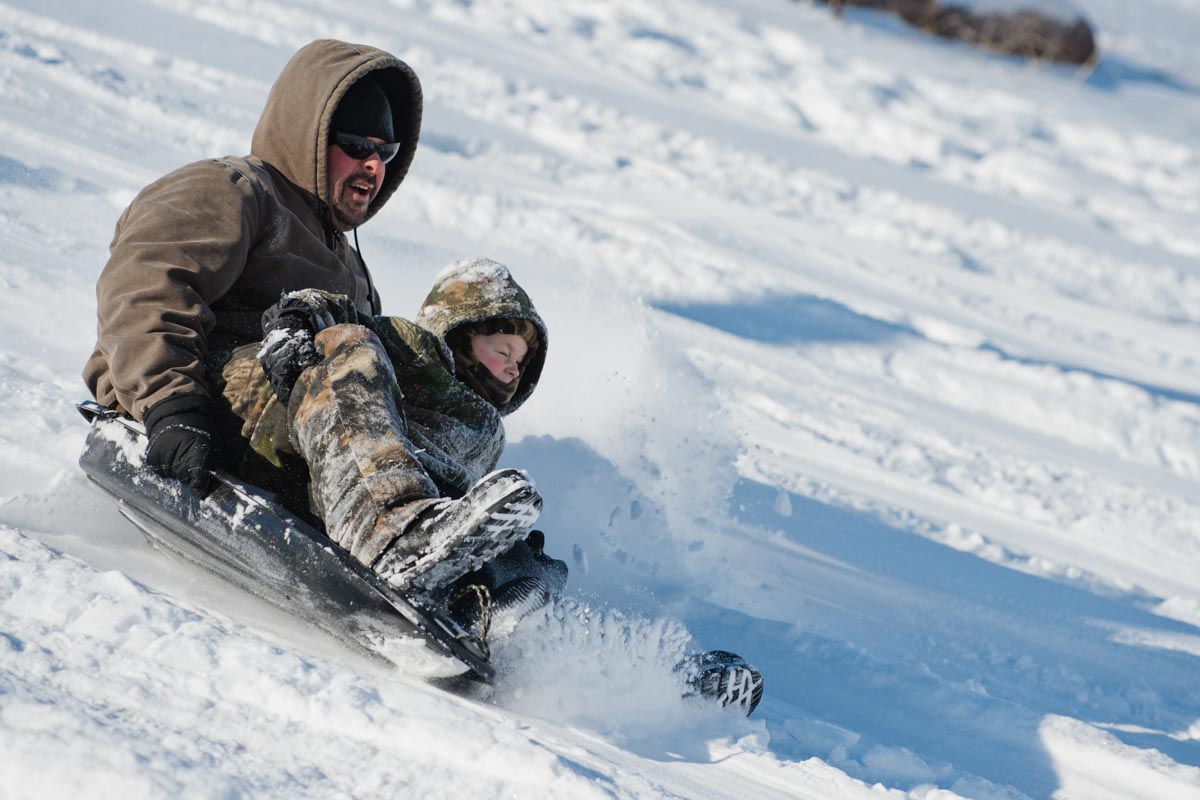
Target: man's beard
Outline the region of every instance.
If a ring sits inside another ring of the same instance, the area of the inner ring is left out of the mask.
[[[347,231],[357,227],[365,221],[367,209],[360,213],[354,214],[342,208],[340,201],[332,206],[333,215],[342,229]]]
[[[357,173],[346,178],[341,185],[341,191],[333,200],[331,206],[334,217],[344,230],[349,230],[359,226],[366,220],[374,200],[374,195],[369,199],[367,204],[359,211],[357,205],[343,204],[343,197],[352,192],[351,184],[360,180],[374,186],[374,180],[368,173]]]

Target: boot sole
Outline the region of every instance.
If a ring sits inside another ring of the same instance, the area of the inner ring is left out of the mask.
[[[763,696],[764,682],[761,673],[736,654],[727,651],[716,650],[694,656],[687,660],[698,671],[687,680],[692,690],[691,696],[698,696],[727,708],[738,710],[748,716],[757,708]]]
[[[469,493],[484,494],[484,499],[472,508],[461,510],[458,505],[430,522],[435,528],[427,552],[403,572],[409,581],[392,585],[400,589],[412,588],[420,591],[431,592],[451,584],[460,577],[479,568],[511,548],[535,523],[541,511],[542,500],[532,483],[516,470],[503,470],[484,477]]]
[[[722,667],[714,674],[706,676],[711,687],[710,692],[703,692],[727,708],[736,709],[748,716],[755,710],[762,698],[764,687],[762,676],[758,671],[748,665],[740,667],[736,666]]]

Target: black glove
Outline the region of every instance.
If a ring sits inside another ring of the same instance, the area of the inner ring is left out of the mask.
[[[264,312],[262,323],[264,336],[263,345],[257,355],[277,398],[286,405],[296,381],[304,370],[318,363],[319,359],[313,344],[313,337],[316,327],[310,311],[302,302],[285,299]]]
[[[214,421],[207,411],[208,399],[197,395],[173,396],[158,403],[145,413],[144,421],[149,438],[146,459],[147,465],[156,473],[188,483],[196,495],[206,497],[214,484],[210,468],[213,457],[213,441]]]

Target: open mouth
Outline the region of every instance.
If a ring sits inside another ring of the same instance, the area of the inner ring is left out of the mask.
[[[348,187],[352,196],[357,200],[366,201],[371,198],[374,188],[373,182],[362,180],[354,180],[349,183]]]

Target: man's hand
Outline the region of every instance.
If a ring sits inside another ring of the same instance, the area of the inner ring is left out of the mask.
[[[213,450],[213,420],[207,412],[207,399],[196,395],[187,395],[169,398],[157,404],[145,413],[144,421],[149,438],[146,460],[148,466],[156,473],[188,483],[198,496],[206,497],[212,487],[211,465]]]

